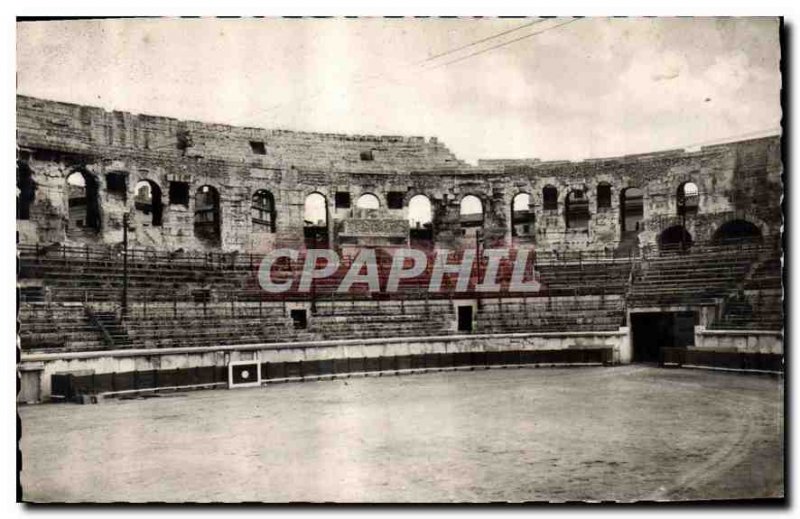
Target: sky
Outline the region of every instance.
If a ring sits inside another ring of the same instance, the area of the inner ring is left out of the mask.
[[[474,164],[480,158],[539,158],[543,160],[572,160],[697,146],[723,140],[779,133],[781,124],[778,20],[763,18],[406,19],[160,19],[28,22],[17,23],[17,92],[21,94],[112,109],[218,123],[313,132],[436,136],[460,158]]]

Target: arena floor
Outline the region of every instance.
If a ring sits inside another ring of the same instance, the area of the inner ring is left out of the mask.
[[[695,370],[669,370],[643,366],[621,366],[612,368],[502,369],[272,385],[253,389],[202,391],[92,405],[59,404],[21,407],[23,467],[21,479],[25,501],[251,501],[424,502],[706,499],[783,496],[783,380],[771,377]]]

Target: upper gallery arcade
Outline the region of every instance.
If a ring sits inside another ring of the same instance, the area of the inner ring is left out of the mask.
[[[456,158],[437,138],[324,134],[207,124],[17,96],[17,225],[20,243],[118,244],[122,239],[124,215],[129,212],[129,244],[142,248],[262,252],[277,246],[337,247],[378,246],[472,247],[478,239],[483,246],[528,247],[550,251],[628,250],[637,246],[716,241],[746,237],[758,239],[781,232],[781,157],[779,136],[707,146],[692,151],[680,150],[579,161],[486,160],[472,166]]]

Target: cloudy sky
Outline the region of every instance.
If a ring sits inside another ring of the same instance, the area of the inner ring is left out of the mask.
[[[770,19],[528,19],[372,19],[144,20],[25,22],[17,24],[17,91],[21,94],[134,112],[229,124],[324,132],[436,136],[462,159],[507,158],[578,159],[658,150],[707,143],[726,138],[776,133],[781,125],[778,20]]]

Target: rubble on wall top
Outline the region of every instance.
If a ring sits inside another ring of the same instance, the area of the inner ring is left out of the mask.
[[[110,114],[114,117],[126,119],[139,119],[143,121],[169,123],[173,125],[184,125],[192,129],[210,131],[235,132],[268,135],[289,135],[306,136],[324,140],[335,140],[357,142],[396,143],[437,144],[439,139],[432,137],[428,140],[423,136],[371,135],[318,132],[309,132],[281,129],[272,129],[248,126],[238,126],[221,123],[212,123],[194,120],[187,120],[150,114],[139,114],[126,111],[110,110],[101,107],[81,105],[62,101],[55,101],[21,95],[17,95],[18,107],[22,101],[36,108],[62,108],[66,110],[74,110],[79,109],[100,114]]]
[[[397,171],[397,167],[409,173],[472,174],[489,174],[513,170],[546,168],[582,164],[601,166],[672,158],[689,157],[718,152],[748,142],[779,139],[780,135],[764,136],[746,140],[726,142],[694,148],[669,150],[578,160],[557,160],[543,161],[537,158],[511,159],[479,159],[476,167],[459,159],[434,137],[387,135],[372,135],[306,132],[281,129],[271,129],[182,120],[160,116],[127,112],[17,95],[18,114],[27,109],[35,113],[34,119],[42,120],[51,125],[62,127],[73,140],[69,143],[81,149],[94,145],[92,136],[75,139],[79,132],[86,132],[88,127],[102,127],[108,130],[120,124],[122,133],[139,125],[140,129],[160,131],[167,134],[180,130],[191,130],[196,137],[211,136],[217,141],[238,140],[263,140],[268,142],[271,137],[288,137],[287,146],[305,146],[307,141],[330,142],[365,143],[365,149],[374,144],[373,150],[382,151],[380,144],[395,144],[393,151],[397,155],[388,162],[379,160],[369,161],[369,166],[358,165],[358,161],[347,156],[335,157],[342,163],[335,166],[338,171],[353,168],[386,172]],[[57,145],[56,141],[33,126],[28,133],[34,141],[45,139],[48,144]],[[202,150],[205,143],[195,142],[195,148]],[[241,156],[236,161],[254,160],[248,156]],[[215,150],[203,159],[212,161]],[[271,163],[259,163],[265,167],[277,167]],[[104,148],[113,148],[114,144],[102,143]],[[403,149],[403,143],[418,148]],[[419,155],[415,156],[406,155],[410,151]],[[25,131],[17,133],[24,139]],[[411,161],[406,166],[402,161]]]

